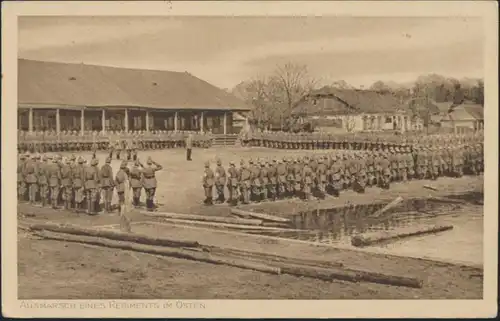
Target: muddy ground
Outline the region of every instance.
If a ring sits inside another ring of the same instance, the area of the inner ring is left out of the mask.
[[[413,289],[368,283],[330,282],[284,275],[277,276],[237,268],[164,257],[79,244],[37,239],[23,231],[18,230],[18,293],[20,299],[167,299],[173,298],[192,299],[415,299],[449,299],[482,298],[482,271],[468,267],[404,258],[398,258],[347,251],[342,252],[341,259],[358,267],[376,266],[381,269],[399,275],[418,276],[431,286],[420,289]],[[183,151],[177,150],[149,153],[166,168],[158,176],[160,186],[157,193],[160,210],[175,212],[211,215],[229,215],[229,206],[204,207],[201,203],[203,190],[200,185],[203,162],[219,157],[225,161],[262,157],[278,154],[291,154],[285,151],[223,149],[213,150],[195,150],[194,162],[185,162]],[[326,201],[338,204],[350,198],[356,202],[369,202],[374,199],[391,198],[401,192],[408,196],[423,197],[436,194],[446,195],[461,190],[476,190],[481,188],[481,178],[439,179],[440,191],[434,192],[421,188],[426,182],[414,182],[393,187],[392,191],[371,190],[359,196],[347,191],[341,199],[331,199]],[[95,226],[119,223],[118,215],[106,215],[90,216],[63,211],[35,208],[21,203],[17,208],[20,219],[63,222],[82,225]],[[270,206],[297,208],[301,202],[282,202],[278,204],[266,203]],[[135,223],[147,219],[138,212],[134,212],[131,217]],[[287,255],[287,247],[284,246],[282,255]]]

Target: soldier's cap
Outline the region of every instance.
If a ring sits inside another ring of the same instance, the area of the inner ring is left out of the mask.
[[[253,164],[253,160],[251,158],[248,162],[249,164]]]
[[[97,158],[93,158],[95,159],[92,159],[91,164],[91,166],[95,166],[98,165],[99,161]]]
[[[210,165],[211,164],[207,161],[208,162],[205,162],[204,166],[208,168]]]
[[[217,165],[221,165],[222,163],[220,159],[217,159],[216,162]]]
[[[120,165],[120,169],[121,167],[122,169],[127,167],[127,161],[125,160],[123,160]]]
[[[26,158],[24,154],[20,154],[19,156],[21,160],[22,158],[22,160]]]
[[[234,161],[230,161],[229,164],[234,166],[235,164],[235,162]]]
[[[287,158],[285,157],[283,157],[282,161],[284,162],[288,162]]]
[[[274,163],[278,162],[278,161],[275,157],[273,160]]]
[[[241,160],[240,163],[241,166],[245,165],[245,161],[243,160]]]
[[[109,157],[107,157],[105,161],[105,163],[111,163],[111,158]]]

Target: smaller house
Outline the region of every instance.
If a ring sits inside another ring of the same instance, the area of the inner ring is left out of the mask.
[[[374,131],[393,130],[404,131],[422,129],[422,122],[419,116],[415,115],[408,106],[401,104],[399,100],[392,95],[371,90],[343,89],[324,87],[323,88],[312,92],[301,99],[295,106],[292,112],[293,116],[298,117],[304,121],[312,122],[318,130],[322,131],[331,132],[345,131],[349,132],[360,131]]]
[[[463,132],[482,130],[484,127],[484,108],[482,105],[469,102],[465,102],[460,104],[450,106],[448,113],[441,119],[441,127],[450,129],[457,133],[465,133]]]

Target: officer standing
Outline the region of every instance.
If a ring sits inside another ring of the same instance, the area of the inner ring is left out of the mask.
[[[125,202],[125,183],[128,178],[128,175],[129,171],[127,166],[127,162],[125,160],[120,163],[120,168],[116,174],[115,181],[114,179],[114,184],[116,187],[117,194],[118,196],[118,200],[119,212],[121,212],[121,208],[124,206]]]
[[[27,160],[24,166],[24,173],[25,181],[28,191],[29,202],[32,206],[35,202],[35,199],[37,191],[37,175],[36,171],[37,167],[35,163],[36,157],[36,155],[33,156]]]
[[[277,174],[278,161],[274,158],[272,164],[268,164],[267,173],[268,171],[268,192],[272,200],[275,201],[277,198],[277,189],[278,191],[277,185],[278,181]]]
[[[327,165],[325,164],[325,160],[321,157],[318,161],[318,163],[316,171],[316,185],[319,192],[321,196],[323,199],[326,195],[327,172]]]
[[[133,165],[129,172],[130,186],[132,188],[133,194],[132,204],[134,207],[138,207],[140,203],[141,192],[143,185],[143,175],[142,170],[144,167],[142,163],[138,160],[136,160]]]
[[[207,205],[213,205],[213,188],[215,181],[215,176],[213,172],[210,168],[210,163],[207,161],[205,164],[205,168],[203,177],[202,181],[203,189],[204,187],[205,197],[204,204]]]
[[[193,142],[193,136],[190,132],[187,137],[185,142],[186,150],[186,159],[187,161],[191,161]]]
[[[48,157],[44,156],[42,157],[42,161],[40,164],[38,168],[38,179],[37,177],[38,182],[40,198],[42,207],[44,207],[47,205],[49,188],[48,186],[47,167],[47,163]]]
[[[251,197],[253,201],[260,201],[261,190],[260,177],[260,167],[259,167],[255,164],[254,164],[253,160],[249,160],[249,169],[251,173]]]
[[[110,213],[111,211],[111,205],[114,186],[113,175],[113,170],[111,166],[111,158],[108,157],[105,162],[105,164],[101,167],[100,171],[101,187],[104,193],[104,211]]]
[[[147,162],[147,166],[143,170],[143,184],[146,194],[146,206],[148,211],[153,211],[155,206],[154,202],[154,198],[157,186],[157,181],[155,175],[156,172],[163,169],[161,165],[153,161],[151,157],[148,157]]]
[[[216,203],[221,204],[225,202],[224,188],[226,184],[226,173],[224,168],[220,159],[218,159],[216,163],[217,165],[215,169],[215,185],[217,194],[217,198]]]

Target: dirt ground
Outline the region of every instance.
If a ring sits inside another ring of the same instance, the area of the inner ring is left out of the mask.
[[[242,269],[126,251],[122,251],[79,244],[37,239],[19,229],[18,236],[18,291],[20,299],[254,299],[448,299],[482,298],[482,271],[466,267],[406,258],[398,258],[347,251],[340,252],[332,250],[337,258],[359,268],[372,266],[400,275],[418,276],[432,286],[416,289],[366,283],[330,282],[284,275],[277,276]],[[229,215],[229,207],[224,205],[208,207],[202,205],[203,191],[201,187],[201,178],[204,161],[220,158],[226,164],[231,160],[290,155],[291,151],[260,149],[227,148],[221,149],[194,150],[193,162],[185,162],[184,150],[169,150],[139,154],[143,160],[150,155],[165,168],[157,174],[159,185],[157,195],[160,210],[173,212],[212,215]],[[456,180],[444,179],[432,183],[443,188],[437,193],[422,188],[425,182],[395,185],[391,191],[371,190],[363,195],[351,195],[347,192],[338,199],[331,199],[326,202],[345,203],[344,196],[359,202],[368,202],[372,199],[391,198],[399,192],[420,197],[427,196],[431,193],[445,195],[458,190],[473,190],[481,188],[481,178],[464,178]],[[18,207],[18,215],[23,219],[64,222],[74,224],[96,226],[119,223],[117,214],[92,216],[32,207],[21,203]],[[134,222],[147,220],[140,213],[134,212],[131,217]],[[294,255],[290,247],[284,245],[282,255]],[[193,230],[191,237],[207,238],[203,233]],[[290,202],[279,204],[266,203],[271,206],[298,206]],[[318,249],[315,253],[319,256],[325,254]],[[106,155],[102,154],[98,156],[103,161]]]

